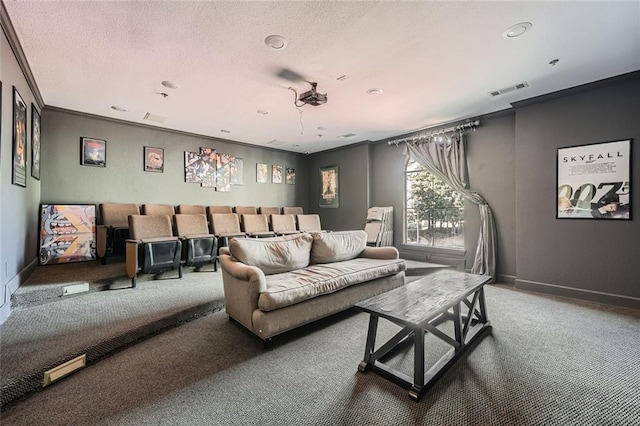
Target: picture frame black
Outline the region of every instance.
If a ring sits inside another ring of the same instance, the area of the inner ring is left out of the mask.
[[[631,220],[631,190],[632,138],[613,141],[557,148],[556,171],[556,196],[557,200],[556,219],[580,219]]]
[[[41,139],[41,116],[36,106],[32,102],[31,107],[31,175],[35,180],[40,180]]]
[[[15,86],[13,86],[13,138],[12,151],[13,155],[12,176],[12,184],[23,187],[26,187],[28,149],[27,144],[27,108],[26,104]]]
[[[106,141],[100,139],[85,137],[80,137],[80,164],[86,166],[99,167],[106,168]]]

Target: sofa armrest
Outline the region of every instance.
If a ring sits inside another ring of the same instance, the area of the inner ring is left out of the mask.
[[[261,292],[266,291],[266,279],[264,274],[260,269],[243,263],[233,259],[230,255],[221,253],[219,257],[222,272],[226,312],[233,318],[240,323],[251,330],[253,330],[252,317],[254,310],[258,309],[258,300]]]
[[[380,259],[399,259],[399,252],[396,247],[389,246],[384,247],[366,247],[359,257],[365,258]]]
[[[106,256],[108,245],[108,235],[109,227],[106,225],[96,225],[96,242],[97,254],[100,259]]]

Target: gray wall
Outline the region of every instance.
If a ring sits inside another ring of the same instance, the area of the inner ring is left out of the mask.
[[[311,156],[307,172],[309,176],[309,211],[320,215],[322,228],[337,231],[343,230],[364,229],[369,201],[369,178],[370,144],[357,144],[347,147],[323,152]],[[339,169],[339,208],[319,208],[320,190],[320,167],[337,165]]]
[[[550,292],[620,304],[640,305],[640,265],[638,253],[640,246],[639,196],[640,176],[640,158],[637,147],[640,136],[640,75],[636,73],[634,78],[564,96],[516,104],[516,121],[517,265],[517,287]],[[633,220],[556,219],[556,148],[632,138],[632,210]]]
[[[42,115],[43,132],[46,136],[42,151],[45,162],[42,172],[42,203],[87,203],[116,202],[168,204],[283,206],[307,205],[307,192],[306,157],[299,154],[260,148],[226,141],[131,124],[49,108],[45,108]],[[243,185],[231,186],[231,192],[218,192],[212,188],[203,188],[198,183],[184,183],[184,151],[199,151],[200,147],[211,147],[220,152],[243,158],[244,164]],[[106,168],[80,165],[80,137],[88,137],[106,140]],[[256,163],[276,165],[296,167],[296,185],[256,182]],[[143,168],[143,146],[163,147],[165,156],[165,168],[163,173],[145,172]]]
[[[10,313],[10,296],[28,275],[31,268],[35,266],[35,258],[37,253],[38,217],[40,194],[40,182],[31,177],[31,105],[37,102],[12,51],[4,32],[0,37],[0,80],[3,84],[1,100],[0,169],[0,272],[2,287],[2,295],[0,295],[0,324]],[[27,104],[27,178],[26,187],[12,185],[12,175],[13,103],[13,85]]]

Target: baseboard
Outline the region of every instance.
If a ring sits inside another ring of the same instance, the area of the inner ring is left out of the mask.
[[[516,280],[516,276],[512,275],[501,274],[497,274],[496,280],[496,284],[497,283],[501,284],[514,285]]]
[[[13,278],[5,284],[4,291],[5,291],[4,298],[4,302],[2,306],[0,306],[0,325],[9,317],[11,310],[11,297],[16,291],[22,283],[24,283],[34,270],[37,265],[38,259],[35,258]]]
[[[640,298],[582,289],[573,288],[569,287],[552,284],[523,280],[519,279],[515,279],[515,288],[525,290],[551,294],[559,296],[567,297],[601,303],[618,306],[640,309]]]

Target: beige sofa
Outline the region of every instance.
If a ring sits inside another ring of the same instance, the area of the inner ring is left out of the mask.
[[[219,257],[222,270],[226,311],[230,317],[261,338],[268,349],[272,337],[300,326],[349,308],[360,301],[404,284],[405,264],[394,247],[366,247],[367,234],[363,231],[345,231],[328,233],[306,233],[282,237],[255,239],[251,238],[232,239],[227,247],[222,248]]]

